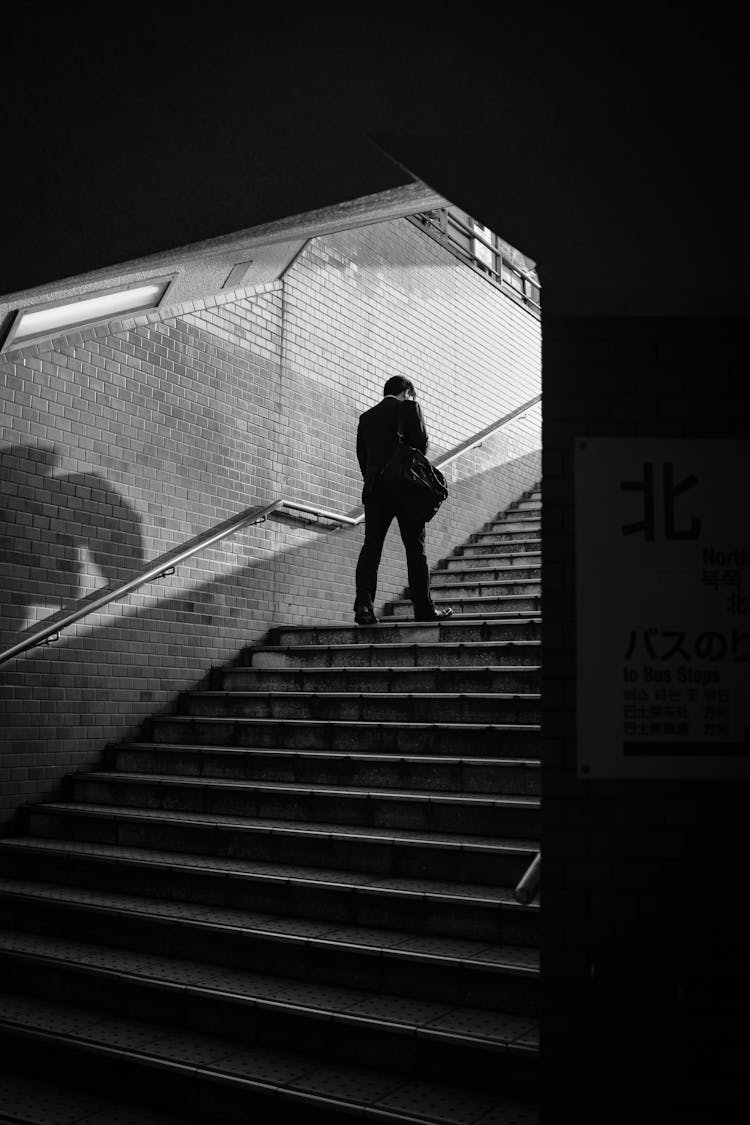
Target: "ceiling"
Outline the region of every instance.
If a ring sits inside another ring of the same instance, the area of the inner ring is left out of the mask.
[[[492,27],[481,17],[381,5],[278,6],[239,24],[233,6],[208,19],[205,5],[131,6],[121,21],[92,20],[30,1],[10,18],[0,115],[2,129],[0,294],[8,294],[165,252],[409,184],[416,178],[458,204],[538,262],[546,313],[650,315],[746,315],[748,228],[745,213],[743,40],[729,15],[709,24],[671,9],[630,4],[620,23],[600,5],[498,6]]]

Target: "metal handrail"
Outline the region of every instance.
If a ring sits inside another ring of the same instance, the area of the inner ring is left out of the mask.
[[[527,280],[541,290],[541,283],[531,275],[536,271],[522,269],[514,264],[503,254],[501,249],[488,240],[481,232],[463,222],[455,213],[446,210],[447,221],[457,227],[470,237],[482,244],[501,260],[509,269],[516,273],[522,278]]]
[[[362,522],[364,518],[363,510],[356,516],[347,516],[340,513],[334,513],[310,504],[292,500],[284,499],[280,501],[280,506],[291,511],[297,511],[332,521],[339,525],[350,526],[356,526]]]
[[[475,435],[445,454],[437,458],[434,462],[435,467],[442,468],[465,453],[480,445],[497,431],[515,418],[522,414],[541,401],[542,397],[541,393],[493,423],[484,430]]]
[[[348,515],[329,511],[312,504],[285,498],[280,498],[268,504],[249,508],[215,526],[160,557],[126,582],[97,591],[80,600],[76,608],[67,612],[62,610],[48,618],[42,626],[25,630],[23,638],[0,654],[0,665],[31,649],[55,639],[63,629],[132,592],[149,582],[172,573],[176,567],[191,557],[248,527],[264,522],[271,516],[279,517],[285,512],[314,517],[314,523],[325,520],[333,525],[327,530],[340,530],[346,526],[358,526],[364,519],[364,509],[355,509],[356,514]],[[440,468],[477,446],[505,425],[541,400],[541,393],[434,461],[435,467]]]
[[[103,590],[96,591],[81,600],[76,608],[67,612],[61,611],[49,618],[42,627],[25,631],[24,638],[0,654],[0,665],[29,649],[44,643],[64,629],[86,616],[127,595],[145,584],[173,571],[182,562],[244,528],[263,521],[281,506],[284,501],[278,500],[271,504],[247,509],[221,524],[217,525],[177,548],[161,556],[147,568],[125,582],[114,587],[110,585]]]
[[[517,901],[524,904],[530,903],[538,892],[541,878],[541,852],[537,851],[532,861],[514,890],[514,894]]]
[[[527,284],[541,291],[541,282],[530,275],[535,271],[524,270],[514,264],[503,254],[502,250],[483,236],[481,232],[469,226],[448,209],[441,209],[441,222],[434,221],[430,216],[435,212],[424,212],[415,216],[433,228],[449,243],[452,250],[470,263],[489,273],[503,290],[514,294],[526,304],[541,312],[541,303],[534,299],[526,289]],[[501,270],[497,269],[480,259],[471,251],[452,238],[447,226],[452,226],[489,249],[501,262]],[[503,266],[520,278],[524,286],[523,292],[506,282],[502,273]]]

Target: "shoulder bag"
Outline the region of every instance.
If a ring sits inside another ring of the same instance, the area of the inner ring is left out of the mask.
[[[406,505],[427,522],[433,518],[448,495],[448,488],[444,475],[434,466],[420,450],[407,443],[401,430],[400,411],[397,421],[397,447],[381,473],[381,477],[391,493],[398,496],[405,501]]]

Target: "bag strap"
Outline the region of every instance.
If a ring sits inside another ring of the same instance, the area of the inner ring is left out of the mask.
[[[400,444],[405,444],[405,438],[402,432],[401,420],[403,415],[402,407],[403,405],[402,401],[397,401],[396,428],[397,439]]]

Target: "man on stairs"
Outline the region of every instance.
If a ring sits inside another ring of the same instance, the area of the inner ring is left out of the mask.
[[[453,615],[451,609],[436,609],[430,595],[429,572],[425,551],[425,520],[409,510],[402,497],[391,493],[380,474],[396,448],[399,423],[406,443],[426,453],[428,438],[421,409],[417,401],[413,384],[403,376],[393,376],[385,383],[382,401],[359,417],[356,450],[364,481],[362,496],[365,510],[365,537],[356,568],[355,622],[361,626],[378,623],[373,608],[379,567],[385,537],[393,518],[397,519],[406,554],[409,587],[416,621],[439,620]]]

